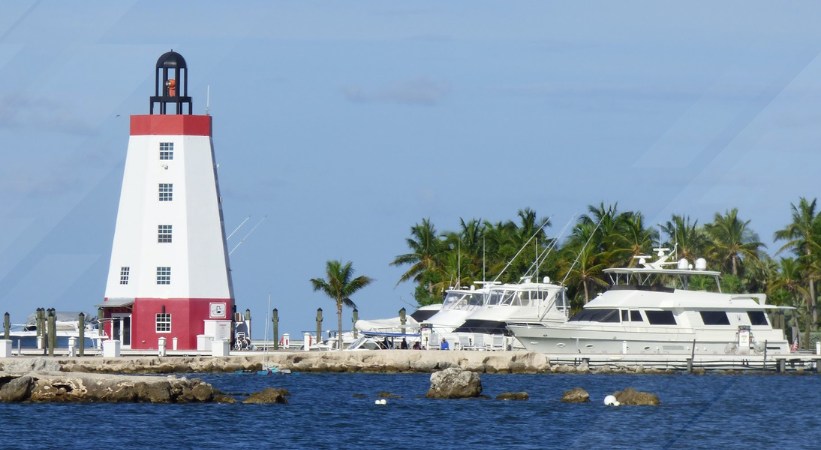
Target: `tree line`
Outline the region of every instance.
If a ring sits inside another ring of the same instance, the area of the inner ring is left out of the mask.
[[[678,258],[686,258],[692,263],[698,258],[705,258],[709,269],[722,271],[722,292],[766,293],[770,304],[796,307],[788,319],[793,330],[818,331],[817,285],[821,275],[821,219],[816,200],[801,197],[797,204],[791,204],[791,220],[773,236],[779,247],[772,258],[748,221],[740,217],[736,208],[715,214],[711,222],[702,224],[686,215],[675,214],[667,221],[657,226],[647,224],[641,211],[619,211],[617,205],[590,205],[587,212],[565,227],[570,229],[549,233],[553,223],[529,208],[518,211],[516,220],[493,222],[479,219],[461,220],[456,231],[439,231],[428,218],[411,227],[406,243],[409,251],[396,257],[390,264],[407,268],[397,283],[411,281],[416,283],[414,296],[419,306],[441,302],[446,289],[457,286],[469,286],[478,281],[516,282],[524,275],[541,278],[546,276],[565,285],[573,308],[577,310],[609,286],[603,270],[610,267],[627,267],[638,265],[637,255],[654,255],[653,247],[676,248]],[[708,290],[716,288],[706,284],[695,288]],[[810,340],[805,336],[802,346]]]

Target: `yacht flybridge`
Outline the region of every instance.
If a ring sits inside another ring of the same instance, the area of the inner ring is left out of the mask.
[[[773,329],[766,312],[779,307],[767,305],[765,294],[736,294],[722,293],[720,289],[720,273],[706,269],[706,261],[699,257],[694,267],[685,259],[670,261],[672,255],[667,249],[659,248],[656,261],[648,261],[649,257],[639,257],[638,267],[604,269],[612,284],[610,289],[589,302],[583,310],[564,323],[520,320],[508,321],[507,327],[528,350],[548,354],[761,354],[789,353],[789,347],[782,329]],[[694,290],[694,286],[704,286],[713,283],[718,292]]]

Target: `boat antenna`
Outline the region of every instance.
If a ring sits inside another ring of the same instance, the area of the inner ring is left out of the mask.
[[[241,222],[227,237],[226,239],[230,239],[241,227],[252,217],[249,215],[243,220]]]
[[[482,241],[483,239],[482,248],[482,281],[485,282],[486,280],[486,257],[485,236],[483,232]]]
[[[457,242],[457,284],[461,289],[461,252],[460,247],[461,249],[461,240]]]
[[[565,276],[562,280],[561,285],[564,285],[566,280],[575,266],[578,262],[584,250],[589,244],[596,232],[599,227],[601,222],[605,216],[602,216],[596,224],[596,226],[593,231],[590,235],[582,248],[579,252],[576,258],[573,263],[568,270]]]
[[[267,219],[267,215],[266,215],[252,227],[252,229],[241,239],[239,243],[229,251],[229,256],[239,247],[243,244],[248,237]]]
[[[209,115],[210,107],[210,85],[207,85],[206,102],[205,115]]]
[[[515,260],[532,240],[549,224],[549,220],[546,220],[541,226],[537,227],[536,231],[530,237],[510,260],[506,265],[494,279],[493,282],[496,282],[507,269]]]
[[[570,224],[574,221],[577,216],[575,213],[565,224],[560,233],[542,252],[537,258],[535,262],[530,266],[524,276],[529,276],[531,270],[534,270],[534,265],[537,272],[538,268],[541,262],[545,261],[547,257],[553,249],[557,246],[559,241],[563,236]]]

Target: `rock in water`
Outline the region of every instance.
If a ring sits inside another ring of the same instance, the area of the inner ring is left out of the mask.
[[[231,401],[209,384],[197,379],[188,380],[171,377],[170,378],[73,373],[42,373],[32,372],[28,374],[0,378],[0,402],[110,402],[115,403],[126,402],[176,403],[199,402],[212,402]]]
[[[616,392],[614,395],[617,401],[622,405],[647,405],[656,406],[660,404],[660,401],[657,395],[652,393],[636,391],[634,388],[628,388],[623,391]]]
[[[530,395],[526,392],[505,392],[496,396],[496,400],[528,400]]]
[[[4,383],[4,380],[0,380],[0,402],[6,403],[21,402],[29,398],[35,380],[29,376],[21,376]]]
[[[449,399],[458,398],[467,398],[478,397],[482,392],[482,387],[480,378],[478,374],[470,371],[465,371],[458,368],[450,368],[436,372],[431,375],[431,386],[425,397],[430,398],[445,398]]]
[[[562,402],[571,403],[580,403],[589,402],[589,393],[581,387],[577,387],[567,391],[565,391],[561,400]]]
[[[286,396],[289,394],[287,390],[283,389],[267,388],[262,391],[250,395],[243,403],[250,404],[270,404],[272,403],[287,404],[287,400]]]

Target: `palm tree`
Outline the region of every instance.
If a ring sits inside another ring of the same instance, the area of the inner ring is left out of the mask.
[[[434,285],[440,282],[443,277],[443,252],[446,248],[432,223],[426,218],[419,224],[414,225],[411,229],[411,237],[405,240],[411,252],[396,257],[389,265],[397,266],[409,264],[412,266],[399,278],[398,284],[412,279],[424,288],[428,295],[427,299],[416,298],[420,304],[428,304],[435,296]]]
[[[816,301],[815,282],[819,274],[817,261],[820,255],[817,250],[821,244],[821,214],[816,212],[816,198],[809,202],[806,198],[801,197],[798,205],[791,204],[792,214],[792,222],[783,229],[776,231],[774,235],[775,239],[787,241],[778,252],[790,249],[798,258],[803,270],[805,282],[808,287],[807,305],[812,317],[814,328],[818,320]]]
[[[675,245],[678,253],[677,257],[685,258],[691,260],[704,256],[706,241],[706,237],[702,229],[698,225],[697,220],[691,222],[689,216],[682,216],[674,214],[671,220],[660,227],[668,236],[668,245]]]
[[[772,298],[774,304],[797,307],[800,311],[802,304],[806,307],[806,314],[802,314],[798,310],[796,314],[792,314],[793,324],[793,343],[798,336],[800,319],[811,317],[810,305],[807,300],[810,298],[809,292],[804,286],[801,274],[802,270],[798,262],[792,258],[782,258],[777,271],[773,275],[773,279],[769,284],[769,288],[767,292],[768,296]],[[810,330],[810,326],[805,328],[807,334]],[[806,338],[803,342],[808,343],[810,339]]]
[[[750,221],[743,221],[738,218],[738,208],[734,208],[723,215],[716,213],[713,222],[705,225],[705,230],[709,238],[709,256],[724,268],[729,268],[730,273],[734,276],[739,276],[739,266],[745,262],[758,259],[760,250],[765,245],[758,240],[757,236],[748,226]]]
[[[625,212],[617,215],[616,228],[618,230],[615,242],[615,247],[612,251],[616,261],[612,261],[632,268],[637,262],[636,256],[649,254],[657,241],[658,243],[658,231],[654,228],[646,228],[644,222],[644,216],[639,212]]]
[[[562,250],[564,256],[561,262],[560,272],[567,285],[574,288],[576,292],[575,297],[578,297],[580,290],[583,297],[583,304],[587,303],[593,295],[593,291],[605,288],[609,285],[602,277],[602,270],[608,266],[601,262],[602,254],[598,248],[596,224],[592,223],[586,218],[582,217],[575,227],[568,243]]]
[[[372,279],[363,275],[353,278],[354,272],[351,261],[344,264],[336,260],[331,260],[326,262],[326,279],[318,278],[314,278],[310,280],[314,290],[323,292],[336,302],[336,306],[338,319],[338,349],[342,351],[342,312],[343,306],[355,307],[354,302],[350,298],[353,294],[371,283]]]

